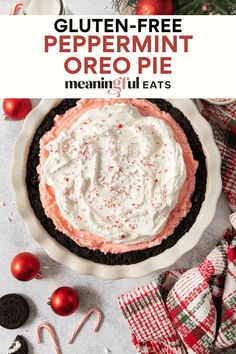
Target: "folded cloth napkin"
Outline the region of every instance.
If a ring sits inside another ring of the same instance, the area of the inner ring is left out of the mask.
[[[196,102],[199,110],[204,117],[208,120],[212,127],[215,140],[218,147],[221,153],[222,161],[222,173],[223,189],[226,196],[229,202],[231,208],[236,211],[236,101],[224,105],[212,104],[206,101],[202,100],[197,100]]]
[[[228,230],[212,252],[208,256],[198,267],[188,270],[169,271],[161,275],[154,281],[120,296],[118,302],[120,308],[127,320],[132,333],[132,341],[139,353],[154,354],[206,354],[236,346],[236,236],[233,237],[233,230]]]

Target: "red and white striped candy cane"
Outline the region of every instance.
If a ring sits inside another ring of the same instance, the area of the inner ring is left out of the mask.
[[[36,330],[36,340],[39,345],[41,342],[41,332],[43,328],[47,329],[53,341],[54,346],[56,351],[56,354],[62,354],[59,346],[57,337],[53,329],[50,324],[46,323],[43,323],[39,325]]]
[[[12,8],[10,12],[10,15],[17,15],[19,10],[21,10],[23,8],[23,4],[21,3],[16,3]]]
[[[84,324],[87,320],[89,316],[93,313],[95,313],[97,316],[97,322],[96,322],[94,327],[93,327],[92,331],[95,332],[97,331],[102,321],[103,316],[101,310],[100,310],[96,308],[92,308],[86,312],[83,317],[79,322],[75,328],[73,332],[69,337],[68,340],[68,344],[72,344],[74,340],[74,339],[81,329]]]

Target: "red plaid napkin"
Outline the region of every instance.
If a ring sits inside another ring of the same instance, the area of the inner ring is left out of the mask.
[[[223,189],[226,196],[232,209],[236,211],[236,100],[230,104],[222,105],[215,105],[210,103],[203,100],[197,100],[197,105],[202,115],[208,120],[212,127],[216,143],[221,153],[222,161],[222,173]]]
[[[118,299],[119,306],[127,320],[132,333],[132,341],[139,353],[154,354],[206,354],[221,351],[236,346],[236,238],[232,230],[228,230],[212,252],[208,256],[198,267],[188,270],[169,271],[161,275],[153,282],[122,295]],[[221,152],[222,158],[222,168],[223,190],[232,208],[236,211],[236,139],[234,127],[236,120],[236,102],[226,106],[215,106],[203,101],[198,101],[198,106],[201,112],[212,126],[216,142]],[[230,216],[232,224],[236,230],[236,212]]]
[[[169,271],[161,275],[154,281],[147,285],[138,288],[120,296],[118,300],[119,306],[128,321],[132,334],[132,341],[139,353],[158,354],[183,354],[188,353],[205,354],[231,347],[236,346],[236,237],[233,238],[233,233],[229,230],[215,248],[198,267],[188,270]]]

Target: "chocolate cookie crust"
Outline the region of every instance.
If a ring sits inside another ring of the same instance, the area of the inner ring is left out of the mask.
[[[173,247],[178,241],[191,227],[194,223],[200,210],[202,204],[205,198],[207,174],[205,156],[200,141],[191,124],[181,111],[174,107],[167,101],[160,99],[149,99],[149,101],[158,106],[161,110],[171,114],[171,115],[181,127],[184,131],[188,139],[189,144],[193,153],[194,158],[199,164],[196,174],[196,186],[191,198],[192,206],[186,217],[182,220],[171,235],[159,245],[147,249],[136,251],[132,251],[120,254],[115,254],[109,253],[105,254],[98,250],[94,251],[78,245],[66,235],[55,228],[53,221],[46,216],[40,198],[37,170],[36,169],[39,164],[39,151],[40,153],[39,143],[42,136],[54,126],[54,116],[63,114],[69,109],[75,106],[78,99],[65,99],[48,113],[36,131],[30,147],[27,163],[26,184],[30,203],[38,219],[47,232],[52,237],[63,246],[76,255],[94,262],[103,264],[114,265],[134,264],[159,254],[163,252],[167,249]]]

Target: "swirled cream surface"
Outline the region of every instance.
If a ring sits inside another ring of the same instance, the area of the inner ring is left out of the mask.
[[[80,100],[75,108],[68,111],[65,115],[56,117],[54,127],[40,139],[40,165],[38,169],[40,180],[40,191],[41,199],[46,215],[52,219],[56,227],[81,246],[117,253],[153,246],[172,233],[174,229],[191,207],[190,197],[194,189],[197,164],[193,157],[185,136],[182,130],[172,118],[147,101],[141,100]]]

